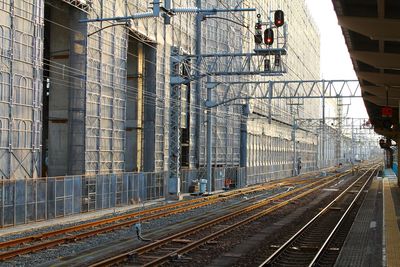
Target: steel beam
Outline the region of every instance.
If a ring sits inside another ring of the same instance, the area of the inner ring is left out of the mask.
[[[202,9],[198,7],[191,7],[171,8],[171,0],[166,0],[163,6],[161,0],[155,0],[149,4],[153,4],[152,11],[148,12],[138,13],[128,16],[110,17],[105,18],[85,19],[78,21],[84,23],[92,22],[111,21],[126,21],[139,19],[152,18],[156,18],[162,16],[170,18],[171,17],[178,14],[201,14],[204,16],[210,15],[214,15],[219,13],[236,12],[251,12],[256,11],[256,8],[245,8],[223,9],[219,8],[207,9]],[[62,0],[65,2],[76,5],[77,2],[85,2],[87,1],[69,0]],[[82,6],[88,8],[88,4],[79,4]],[[170,19],[165,19],[166,24],[170,23]]]
[[[194,73],[192,76],[193,81],[199,79],[208,75],[217,76],[261,75],[266,76],[279,76],[287,72],[287,69],[285,65],[283,56],[287,54],[286,48],[269,48],[265,49],[255,49],[254,52],[244,53],[224,53],[188,55],[187,58],[196,60],[196,62],[203,72],[203,74]],[[265,68],[266,59],[272,62],[270,70]],[[275,60],[276,55],[280,57],[279,61]]]
[[[252,81],[248,81],[212,82],[216,85],[226,85],[226,90],[224,94],[219,96],[215,101],[214,106],[224,105],[238,100],[261,99],[267,99],[271,101],[275,99],[329,99],[352,98],[356,98],[361,97],[361,91],[359,83],[357,80],[321,80],[277,81]],[[234,95],[231,98],[227,98],[228,95]]]
[[[169,167],[170,173],[168,181],[168,194],[167,198],[172,199],[180,199],[181,195],[180,188],[180,172],[181,168],[180,164],[181,160],[181,85],[171,85],[170,100],[170,114],[169,145]],[[181,62],[173,59],[179,58],[179,49],[173,47],[172,51],[171,64],[171,76],[181,76]]]

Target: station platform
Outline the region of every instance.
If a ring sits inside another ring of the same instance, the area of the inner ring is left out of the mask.
[[[349,233],[343,247],[335,266],[400,266],[400,190],[397,177],[392,169],[385,169],[383,173],[383,177],[377,177],[374,179],[362,206],[358,213]]]

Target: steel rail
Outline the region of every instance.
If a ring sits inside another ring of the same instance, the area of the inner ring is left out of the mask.
[[[3,247],[27,242],[40,241],[44,238],[47,238],[75,231],[78,231],[95,226],[99,226],[120,220],[127,219],[141,215],[149,215],[145,217],[138,218],[88,231],[70,236],[62,237],[57,239],[51,240],[36,244],[32,244],[25,247],[3,252],[0,253],[0,260],[4,260],[12,258],[16,256],[33,252],[45,249],[69,242],[73,242],[102,233],[110,232],[116,229],[132,225],[140,221],[148,221],[198,208],[216,203],[236,196],[275,188],[283,185],[296,184],[293,178],[285,182],[280,181],[275,183],[260,186],[260,185],[254,187],[249,190],[241,190],[238,192],[232,192],[219,194],[197,199],[172,204],[130,214],[88,223],[33,236],[21,238],[14,240],[3,242]],[[299,184],[306,182],[303,180],[298,180]],[[155,212],[161,212],[159,213],[151,214]]]
[[[252,211],[265,206],[277,200],[296,193],[301,190],[317,185],[317,186],[309,190],[287,200],[285,200],[244,220],[239,224],[237,224],[233,227],[230,226],[222,230],[208,236],[207,240],[213,239],[225,232],[227,232],[235,228],[239,225],[246,223],[268,214],[275,210],[311,193],[335,181],[348,174],[348,172],[343,174],[339,174],[316,181],[304,187],[287,192],[276,197],[270,198],[246,208],[220,217],[175,234],[139,248],[99,261],[91,265],[91,267],[106,266],[119,263],[123,261],[127,258],[133,255],[140,255],[153,250],[176,239],[181,238],[206,228]],[[164,262],[172,256],[178,253],[183,253],[196,247],[206,239],[203,239],[192,243],[181,249],[168,254],[148,264],[150,265],[157,264]]]
[[[337,197],[332,201],[306,224],[282,245],[270,256],[261,264],[260,263],[259,267],[266,266],[270,266],[272,260],[289,246],[294,241],[313,223],[319,218],[343,196],[356,184],[367,174],[370,170],[375,169],[374,171],[379,167],[375,165],[371,167],[364,173],[354,182],[345,190]]]
[[[240,189],[230,192],[226,192],[209,196],[196,199],[188,200],[170,204],[157,207],[114,217],[86,223],[44,233],[24,237],[2,242],[0,242],[0,249],[4,249],[13,246],[36,241],[40,241],[47,238],[53,237],[71,232],[78,231],[95,226],[99,226],[110,223],[135,217],[178,207],[191,204],[205,201],[209,201],[216,198],[222,199],[225,198],[232,198],[241,195],[270,189],[278,185],[287,185],[293,183],[299,184],[308,181],[306,180],[300,180],[307,175],[311,175],[315,172],[311,172],[297,177],[292,177],[278,182],[278,180],[248,187],[249,188]],[[327,168],[326,170],[333,169],[331,168]]]
[[[326,183],[318,186],[307,191],[301,193],[289,199],[283,201],[275,205],[253,215],[247,218],[233,224],[207,236],[199,240],[189,244],[188,245],[173,252],[163,256],[144,265],[145,266],[153,266],[164,263],[173,257],[174,255],[186,253],[209,241],[214,239],[231,231],[241,226],[258,219],[289,204],[294,201],[306,196],[314,192],[327,184],[329,184],[333,181],[329,181]],[[337,179],[341,177],[345,175],[338,175]]]
[[[344,220],[348,215],[350,211],[355,205],[356,202],[359,198],[361,194],[364,190],[370,180],[374,175],[376,176],[375,170],[368,179],[363,185],[345,212],[340,219],[323,244],[316,254],[315,256],[309,265],[309,267],[315,266],[316,263],[319,258],[322,254],[322,253],[326,248],[327,244],[331,241],[334,236]]]
[[[0,242],[0,249],[6,248],[12,246],[43,239],[63,234],[70,232],[82,230],[82,229],[109,223],[134,217],[148,214],[178,207],[191,204],[200,202],[207,201],[217,198],[227,198],[234,197],[238,195],[250,193],[264,190],[269,189],[276,186],[276,182],[272,184],[264,185],[259,185],[245,189],[238,190],[234,192],[228,192],[211,196],[174,203],[153,208],[124,215],[122,215],[98,221],[91,222],[73,226],[53,231],[35,235],[20,238],[2,242]],[[289,185],[293,181],[288,181]]]

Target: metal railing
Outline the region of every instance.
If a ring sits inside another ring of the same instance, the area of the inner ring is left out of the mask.
[[[132,173],[110,174],[102,174],[91,176],[71,176],[13,180],[0,180],[0,227],[10,226],[52,219],[87,212],[130,205],[152,200],[163,198],[165,193],[165,181],[167,176],[167,172],[159,173]]]
[[[162,200],[166,195],[169,172],[158,172],[156,173],[135,173],[101,174],[86,176],[82,175],[28,179],[6,180],[0,180],[0,228],[53,219],[83,213],[143,203],[152,200]],[[291,176],[292,172],[292,164],[248,167],[223,167],[213,168],[212,190],[216,191],[232,186],[239,188]],[[205,168],[182,170],[181,181],[181,193],[187,193],[194,180],[205,179]],[[304,166],[304,171],[312,171],[315,166]]]

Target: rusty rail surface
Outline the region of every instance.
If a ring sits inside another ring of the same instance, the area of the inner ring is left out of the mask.
[[[170,235],[150,244],[141,247],[106,259],[102,259],[100,254],[97,262],[91,265],[91,267],[104,266],[108,266],[122,262],[133,255],[138,256],[148,252],[153,251],[162,246],[175,240],[182,239],[189,235],[210,227],[217,224],[248,213],[264,207],[279,200],[280,202],[247,218],[240,221],[221,230],[211,234],[205,237],[200,240],[191,242],[182,248],[162,256],[146,264],[145,266],[152,266],[168,261],[172,256],[185,253],[191,250],[240,226],[248,223],[266,215],[280,208],[285,206],[293,201],[306,196],[348,174],[350,172],[344,172],[346,173],[338,174],[315,181],[303,187],[292,190],[271,198],[263,200],[250,206],[209,221],[186,230],[184,230],[176,234]],[[298,194],[288,199],[284,200],[283,199],[294,194]],[[308,188],[312,188],[304,192],[300,192]]]
[[[303,176],[283,180],[278,180],[266,184],[253,186],[248,188],[222,193],[200,198],[188,200],[161,206],[114,217],[77,225],[36,235],[24,237],[0,243],[2,249],[26,243],[32,243],[25,247],[7,251],[0,253],[0,260],[4,260],[12,258],[19,255],[31,253],[66,243],[73,242],[102,233],[109,232],[124,227],[132,225],[140,221],[148,221],[198,208],[231,198],[246,194],[267,190],[286,185],[307,183],[310,179],[304,180]],[[81,231],[93,227],[100,227],[97,229],[92,229],[88,231],[43,242],[43,239],[47,239],[72,232]],[[101,227],[99,226],[112,223],[116,224]],[[125,222],[115,223],[122,220],[129,220]],[[139,216],[146,216],[139,218],[133,218]],[[41,243],[33,243],[37,241]]]
[[[351,208],[355,206],[356,202],[362,194],[367,194],[364,190],[375,175],[380,166],[374,166],[362,175],[353,183],[349,186],[339,195],[310,220],[298,231],[283,244],[259,266],[280,266],[284,265],[313,266],[321,266],[316,261],[322,253],[331,239],[337,234],[336,230],[339,229],[341,224],[348,215]],[[323,263],[324,266],[333,266],[336,260],[336,256]],[[304,247],[311,246],[313,250],[296,251],[291,248],[296,247]],[[339,235],[347,236],[347,233],[339,232]],[[340,248],[340,245],[335,244],[335,248]],[[349,197],[348,192],[351,192],[351,197]],[[338,256],[340,250],[336,251]],[[348,223],[352,224],[352,220]],[[335,207],[334,210],[330,208]]]

